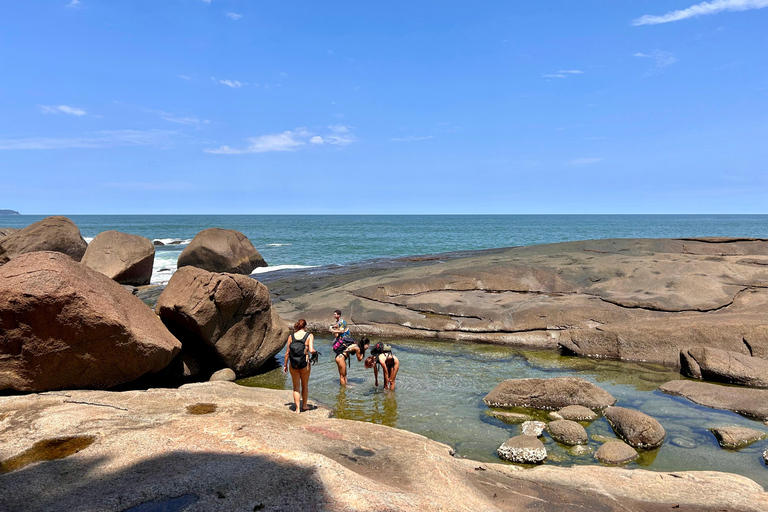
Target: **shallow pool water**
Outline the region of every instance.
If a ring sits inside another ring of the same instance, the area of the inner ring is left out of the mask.
[[[655,364],[633,363],[562,356],[554,351],[537,351],[490,345],[405,339],[388,339],[401,362],[395,391],[383,391],[381,375],[378,389],[374,385],[373,370],[365,370],[362,362],[353,361],[348,373],[349,385],[341,389],[329,337],[317,337],[315,347],[322,353],[319,363],[313,366],[309,386],[310,403],[318,402],[335,409],[335,417],[384,424],[417,433],[452,446],[458,456],[489,462],[501,462],[495,454],[498,446],[519,432],[519,426],[506,423],[489,415],[482,398],[502,380],[512,378],[578,376],[596,384],[617,398],[617,405],[641,410],[657,419],[667,432],[664,444],[656,450],[642,451],[640,458],[626,466],[663,471],[684,470],[711,470],[732,472],[749,477],[764,486],[768,486],[768,471],[760,455],[768,446],[768,440],[763,440],[737,451],[721,449],[708,429],[715,426],[744,426],[768,432],[768,427],[761,422],[748,419],[734,413],[701,407],[685,399],[660,393],[658,386],[664,382],[682,378],[676,370]],[[545,433],[543,439],[549,453],[546,465],[597,464],[591,453],[575,456],[570,454],[567,446],[558,444]],[[282,353],[278,365],[272,370],[238,382],[243,385],[291,390],[291,378],[282,373]],[[591,423],[582,423],[591,437],[589,444],[593,451],[600,447],[599,436],[615,438],[612,430],[603,417]],[[523,412],[538,419],[547,419],[547,413],[521,408],[515,412]]]

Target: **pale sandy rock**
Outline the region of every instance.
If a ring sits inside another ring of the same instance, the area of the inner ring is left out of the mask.
[[[577,421],[592,421],[598,418],[598,416],[595,412],[588,408],[580,405],[572,405],[564,408],[559,411],[558,412],[562,419]]]
[[[610,441],[600,446],[595,453],[595,458],[601,462],[608,464],[624,464],[630,462],[638,457],[636,450],[627,444],[621,441]]]
[[[216,382],[214,381],[221,381],[234,382],[236,379],[236,374],[231,368],[225,368],[220,370],[213,373],[208,381]]]
[[[768,435],[765,432],[745,427],[730,426],[732,427],[719,427],[711,428],[710,430],[716,438],[719,444],[723,448],[741,448],[760,440],[764,439]]]
[[[604,410],[605,417],[617,435],[633,447],[637,448],[648,449],[655,448],[661,445],[666,435],[665,429],[657,420],[646,414],[640,411],[621,407],[610,407]]]
[[[684,380],[667,382],[659,388],[663,392],[674,395],[682,396],[700,405],[711,408],[729,410],[762,421],[768,420],[768,390],[744,388]]]
[[[558,410],[569,405],[583,405],[591,409],[602,409],[615,403],[615,398],[599,387],[579,377],[558,377],[546,379],[537,378],[521,379],[509,379],[502,382],[483,398],[484,402],[491,407],[527,407],[544,410]]]
[[[537,464],[543,462],[547,457],[547,451],[542,442],[534,436],[524,434],[510,438],[497,449],[497,453],[500,458],[513,462],[529,464]]]
[[[768,388],[768,360],[741,353],[705,347],[694,347],[681,351],[681,373],[687,376],[708,381],[718,381],[753,387]]]
[[[546,428],[547,424],[543,422],[539,421],[525,421],[520,425],[521,433],[523,436],[540,437]]]

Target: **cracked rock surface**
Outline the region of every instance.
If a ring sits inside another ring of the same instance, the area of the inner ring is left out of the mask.
[[[340,269],[308,270],[267,278],[280,315],[291,321],[304,317],[314,330],[326,330],[333,308],[342,309],[353,333],[464,340],[554,348],[558,346],[580,355],[651,361],[677,366],[681,350],[697,344],[764,358],[768,356],[768,329],[763,315],[768,303],[768,241],[757,239],[620,239],[571,242],[359,264]]]

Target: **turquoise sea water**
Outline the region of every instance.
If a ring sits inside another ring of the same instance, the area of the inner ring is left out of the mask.
[[[369,259],[526,245],[599,238],[653,238],[707,236],[768,237],[768,215],[295,215],[71,215],[71,219],[79,226],[82,234],[88,241],[104,230],[118,230],[169,243],[173,241],[187,243],[201,230],[210,227],[219,227],[239,230],[248,236],[273,270],[290,266],[314,266],[349,263]],[[157,247],[154,282],[167,282],[175,267],[178,254],[186,246],[182,244]],[[43,218],[39,216],[0,216],[0,227],[23,227]]]

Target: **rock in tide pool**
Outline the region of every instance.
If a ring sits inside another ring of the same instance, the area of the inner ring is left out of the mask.
[[[607,392],[595,385],[583,379],[576,377],[558,377],[546,379],[537,378],[505,380],[484,397],[483,402],[492,407],[527,407],[544,410],[558,410],[569,405],[582,405],[591,409],[602,409],[615,403],[616,399]]]
[[[51,216],[12,233],[0,239],[0,264],[4,264],[12,258],[27,253],[43,251],[52,251],[65,254],[76,261],[80,261],[85,253],[87,245],[78,228],[70,219],[60,216]]]
[[[239,231],[219,228],[209,228],[198,233],[187,247],[181,253],[178,260],[178,267],[192,266],[212,272],[220,272],[249,275],[255,268],[268,266],[265,261],[247,237]]]
[[[521,431],[522,435],[526,436],[537,437],[541,436],[547,425],[546,423],[539,421],[524,421],[521,426]]]
[[[223,381],[234,382],[236,379],[236,374],[231,368],[225,368],[220,370],[213,373],[210,378],[209,381],[213,382],[218,381]]]
[[[568,449],[568,453],[573,456],[583,456],[592,453],[595,449],[590,446],[585,445],[587,444],[576,445],[572,446]]]
[[[507,423],[515,424],[519,424],[531,420],[531,417],[525,414],[492,410],[493,409],[486,411],[486,414],[501,420]]]
[[[718,381],[753,387],[768,388],[768,360],[736,352],[706,347],[696,347],[681,351],[681,373],[690,377],[711,381]]]
[[[559,420],[550,422],[547,426],[547,430],[552,438],[556,441],[568,445],[586,445],[588,442],[588,436],[585,429],[580,424],[570,420]]]
[[[660,446],[663,442],[666,433],[664,429],[658,421],[646,414],[638,411],[621,407],[609,407],[604,412],[605,417],[617,435],[633,447],[637,448],[650,449]]]
[[[594,456],[598,460],[603,463],[615,465],[624,464],[630,462],[638,457],[636,450],[627,444],[621,441],[610,441],[599,447]]]
[[[762,431],[744,427],[734,427],[719,427],[711,428],[710,430],[716,438],[720,446],[723,448],[735,449],[744,447],[757,441],[764,439],[768,434]]]
[[[149,239],[140,236],[114,231],[106,231],[97,235],[88,246],[82,259],[82,263],[121,284],[140,286],[146,285],[150,283],[155,255],[155,248]]]
[[[289,333],[289,328],[273,309],[267,287],[255,279],[238,274],[214,273],[191,266],[179,268],[157,300],[155,310],[170,331],[182,341],[183,349],[182,356],[194,358],[200,366],[199,372],[213,371],[224,366],[231,368],[240,377],[249,375],[265,362],[275,356],[285,344]]]
[[[681,448],[690,449],[696,448],[696,443],[689,439],[681,437],[675,437],[670,440],[670,443]]]
[[[662,385],[659,389],[668,394],[682,396],[700,405],[711,408],[729,410],[762,421],[768,420],[768,390],[764,389],[740,388],[709,383],[684,380],[675,380]]]
[[[535,437],[526,435],[521,435],[510,438],[497,449],[497,453],[500,458],[514,462],[530,464],[537,464],[543,462],[547,456],[547,452],[542,442]]]
[[[598,415],[588,408],[580,405],[570,405],[557,412],[564,419],[574,421],[592,421],[597,419]]]
[[[40,391],[82,388],[107,388],[131,381],[143,375],[163,369],[182,347],[152,311],[136,297],[112,280],[63,254],[55,252],[36,252],[17,256],[0,268],[0,389],[13,389],[19,391]]]

